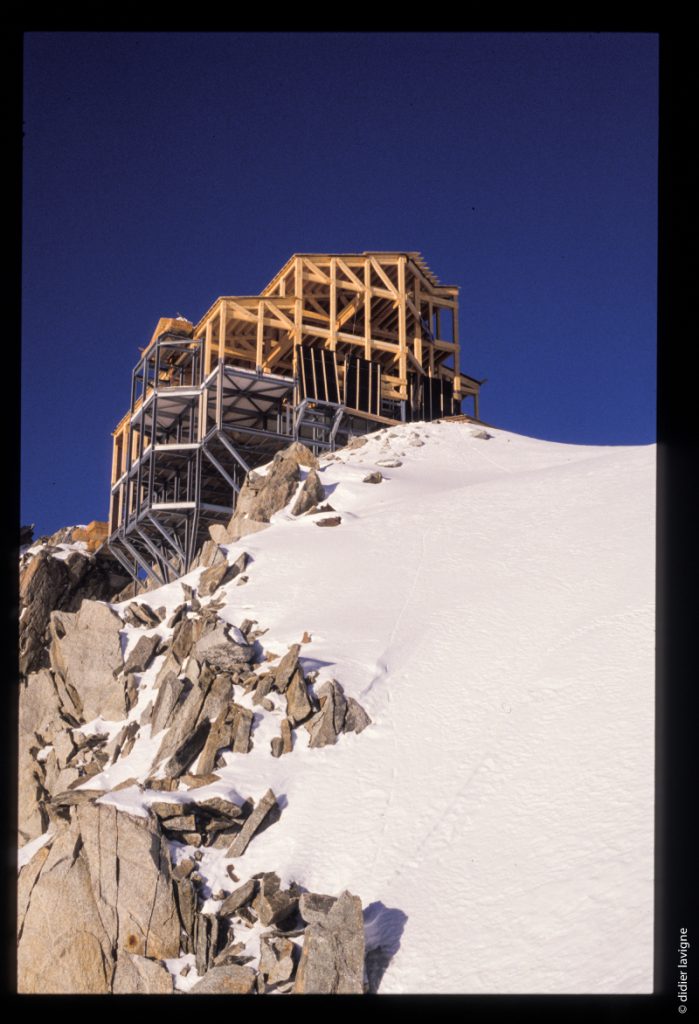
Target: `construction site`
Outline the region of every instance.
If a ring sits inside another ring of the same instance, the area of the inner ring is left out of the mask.
[[[442,285],[419,253],[367,252],[359,254],[294,254],[259,295],[219,297],[196,325],[181,317],[160,319],[132,374],[130,405],[114,431],[108,547],[133,577],[165,583],[187,571],[213,523],[228,523],[247,472],[266,463],[291,441],[301,441],[317,455],[345,445],[352,437],[400,423],[467,415],[478,422],[480,381],[461,372],[458,327],[458,286]],[[470,401],[470,410],[461,410],[465,398]]]

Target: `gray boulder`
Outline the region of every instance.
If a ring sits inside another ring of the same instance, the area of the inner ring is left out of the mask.
[[[270,788],[259,801],[245,822],[239,834],[235,837],[228,850],[228,857],[237,857],[242,856],[253,837],[263,824],[267,818],[272,812],[279,813],[279,809],[274,792]]]
[[[295,945],[291,939],[276,935],[262,935],[260,941],[260,972],[270,986],[285,982],[291,978],[294,968],[294,955]]]
[[[371,719],[364,709],[354,698],[350,697],[347,701],[347,708],[343,728],[344,733],[352,732],[359,733],[363,731],[367,726],[371,724]]]
[[[144,672],[148,667],[153,659],[155,653],[161,642],[161,637],[156,634],[151,636],[144,636],[140,637],[135,646],[129,655],[122,669],[123,674]]]
[[[202,979],[195,984],[188,992],[199,995],[206,994],[244,995],[252,993],[255,987],[256,975],[255,971],[249,967],[230,964],[211,968]]]
[[[318,920],[306,928],[304,944],[294,986],[294,994],[363,994],[365,943],[361,899],[344,891],[322,920]]]
[[[293,506],[291,511],[294,516],[302,515],[315,505],[323,501],[325,497],[325,490],[316,469],[311,469],[302,486],[299,494]]]
[[[120,638],[121,620],[105,603],[85,600],[77,613],[52,612],[50,621],[52,665],[77,692],[85,721],[101,716],[109,721],[125,717],[126,705],[124,681],[114,677],[123,667]]]
[[[159,961],[121,951],[117,959],[112,990],[114,994],[172,994],[174,990],[173,979],[167,968]]]
[[[213,630],[200,638],[192,649],[193,656],[200,662],[205,662],[214,668],[222,672],[233,672],[248,664],[254,660],[254,649],[236,627],[228,627],[220,620]]]

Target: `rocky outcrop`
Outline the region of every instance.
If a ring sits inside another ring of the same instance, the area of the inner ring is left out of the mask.
[[[361,899],[345,891],[332,905],[325,916],[317,919],[306,928],[303,949],[294,986],[294,992],[298,994],[361,994],[363,990],[365,943]]]
[[[96,555],[77,550],[65,552],[47,543],[35,553],[23,556],[20,563],[20,592],[19,665],[21,673],[26,674],[48,665],[49,621],[50,613],[55,610],[76,612],[84,599],[109,600],[126,584],[127,578],[121,566],[102,549]]]
[[[245,481],[236,502],[236,508],[225,534],[216,532],[220,543],[230,543],[248,534],[266,528],[273,514],[283,508],[293,497],[300,480],[300,465],[313,470],[318,470],[318,460],[309,449],[299,442],[294,442],[286,448],[276,453],[265,474],[250,472]]]
[[[303,483],[299,494],[292,508],[291,512],[294,516],[302,515],[314,506],[323,501],[325,497],[325,491],[316,469],[311,469]]]
[[[76,613],[52,612],[50,618],[51,647],[50,652],[52,666],[77,695],[82,716],[85,722],[100,716],[108,720],[117,720],[125,716],[126,706],[124,681],[115,677],[123,667],[120,638],[121,620],[105,603],[85,599]]]

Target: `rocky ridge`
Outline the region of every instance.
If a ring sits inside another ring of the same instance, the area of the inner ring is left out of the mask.
[[[244,879],[228,864],[233,889],[211,893],[196,866],[207,848],[222,851],[227,858],[241,858],[256,836],[279,820],[284,808],[270,788],[257,800],[210,792],[228,755],[251,751],[263,719],[276,723],[278,731],[269,745],[269,757],[292,756],[303,727],[309,749],[333,745],[347,732],[361,733],[371,722],[365,711],[333,678],[316,687],[317,672],[304,671],[302,649],[308,634],[279,657],[263,647],[264,630],[247,618],[235,626],[219,617],[227,587],[243,583],[250,560],[244,551],[230,563],[214,538],[201,549],[197,587],[182,585],[182,600],[171,610],[138,599],[111,606],[103,599],[123,587],[123,580],[94,556],[49,543],[25,557],[22,574],[25,643],[20,702],[19,820],[20,854],[18,935],[19,989],[24,992],[362,992],[365,985],[365,951],[361,899],[347,892],[332,896],[308,893],[292,882],[285,890],[273,870]],[[265,476],[253,480],[228,530],[235,535],[242,522],[262,524],[293,499],[292,515],[313,515],[325,496],[310,452],[295,444],[277,456]],[[132,813],[107,801],[116,792],[135,795]],[[66,596],[57,583],[67,578],[57,562],[78,580]],[[129,776],[129,760],[150,768]],[[311,467],[300,488],[300,466]]]

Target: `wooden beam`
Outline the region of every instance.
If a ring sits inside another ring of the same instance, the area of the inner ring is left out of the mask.
[[[257,329],[256,338],[256,354],[255,359],[257,368],[261,370],[264,360],[264,311],[265,305],[263,301],[260,301],[258,307]]]
[[[331,351],[335,351],[337,346],[337,274],[336,261],[333,257],[330,261],[330,270],[331,274],[330,285],[330,308],[329,312],[330,328],[330,347]]]
[[[218,353],[218,360],[223,362],[225,346],[225,340],[227,321],[227,312],[226,303],[222,301],[219,314],[219,330]]]
[[[359,278],[350,268],[344,260],[337,256],[337,265],[345,275],[347,279],[347,286],[350,287],[355,288],[360,291],[364,290],[365,285]],[[344,287],[345,282],[342,282]]]
[[[391,280],[386,274],[374,256],[369,257],[372,267],[380,278],[382,279],[392,298],[398,298],[400,293],[400,282],[398,290]],[[403,276],[405,272],[405,257],[401,257],[403,268]]]
[[[406,384],[401,386],[402,398],[407,399],[407,357],[408,353],[406,315],[407,298],[406,289],[406,256],[400,256],[398,263],[398,298],[399,302],[398,315],[399,372],[401,378],[405,380]]]
[[[372,308],[371,295],[371,267],[370,263],[367,259],[364,264],[364,338],[365,358],[370,360],[372,353],[372,342],[371,333],[372,329],[371,320],[371,312]]]
[[[421,370],[423,369],[423,353],[422,330],[422,320],[420,312],[421,304],[421,298],[419,286],[419,279],[417,275],[414,276],[414,303],[410,303],[413,308],[415,319],[414,352],[416,361],[419,363]]]
[[[312,261],[306,257],[303,257],[303,262],[309,270],[311,274],[305,275],[308,279],[317,281],[324,284],[330,284],[330,276],[326,274]]]

